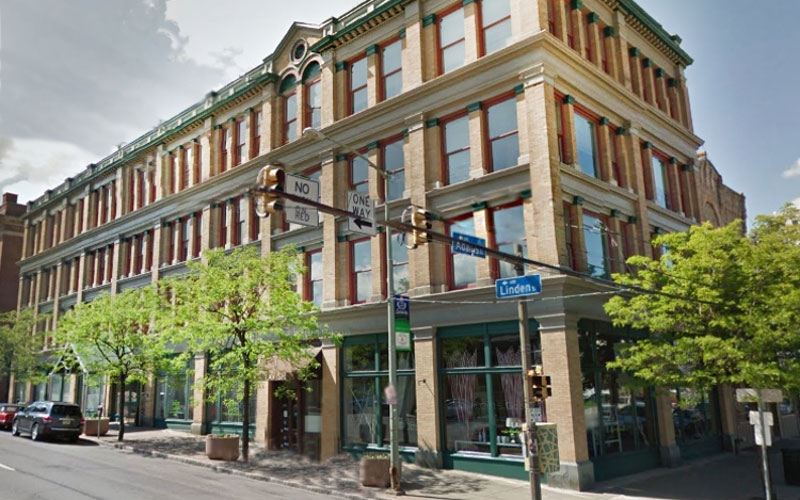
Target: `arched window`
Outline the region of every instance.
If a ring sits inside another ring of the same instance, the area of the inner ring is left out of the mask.
[[[312,62],[305,69],[303,75],[303,81],[305,89],[305,121],[304,126],[316,128],[321,127],[322,92],[320,64],[316,62]]]
[[[298,134],[297,119],[297,105],[296,78],[292,74],[283,79],[279,88],[279,92],[284,100],[283,127],[283,138],[285,144],[296,139]]]

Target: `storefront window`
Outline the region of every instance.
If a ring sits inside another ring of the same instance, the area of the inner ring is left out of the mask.
[[[477,282],[477,263],[475,257],[461,253],[451,253],[451,284],[452,288],[464,288]],[[456,233],[475,236],[474,218],[470,215],[469,217],[451,222],[449,226],[449,232],[452,237]]]
[[[388,348],[385,334],[353,337],[346,338],[342,351],[344,376],[342,411],[343,441],[346,447],[384,447],[389,445],[389,407],[385,399],[384,390],[388,385]],[[399,434],[401,446],[417,446],[416,400],[412,352],[398,352],[398,378],[396,390],[398,401]]]
[[[655,417],[655,404],[651,390],[629,376],[617,371],[606,369],[607,364],[614,360],[623,345],[633,341],[634,337],[627,337],[614,333],[609,324],[602,332],[589,326],[581,328],[579,340],[583,381],[584,407],[589,452],[590,458],[611,454],[644,449],[656,446]]]
[[[47,382],[41,382],[36,384],[34,388],[34,401],[43,401],[47,399],[46,393],[47,389]]]
[[[85,388],[85,401],[84,414],[88,417],[97,417],[97,409],[99,405],[103,404],[103,399],[104,387],[101,376],[88,376]],[[107,410],[103,413],[107,415]]]
[[[51,374],[51,395],[50,399],[53,401],[64,401],[64,396],[63,392],[65,382],[63,374]]]
[[[672,414],[676,440],[680,443],[684,443],[704,438],[714,433],[714,423],[712,407],[712,398],[710,393],[686,388],[679,388],[670,390],[670,397],[672,409]]]
[[[26,391],[27,387],[27,383],[24,381],[16,381],[14,388],[14,402],[19,404],[22,403],[27,403]]]
[[[440,369],[442,373],[443,401],[441,410],[445,420],[445,434],[447,450],[453,453],[483,454],[491,456],[521,457],[522,445],[519,437],[522,424],[525,420],[523,400],[523,379],[521,371],[521,349],[516,323],[504,323],[466,327],[449,327],[440,331]],[[530,353],[532,362],[541,363],[541,354],[538,348],[538,334],[531,337]],[[531,325],[532,332],[538,328]]]
[[[193,408],[191,403],[192,387],[192,381],[185,371],[180,373],[168,374],[164,374],[157,379],[156,419],[166,420],[167,419],[177,419],[188,420],[192,419]]]

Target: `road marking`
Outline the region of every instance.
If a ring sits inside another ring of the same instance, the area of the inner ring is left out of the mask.
[[[16,470],[12,468],[2,464],[0,464],[0,468],[11,471],[15,471]]]

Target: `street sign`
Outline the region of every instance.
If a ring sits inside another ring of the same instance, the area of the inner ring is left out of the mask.
[[[370,199],[368,195],[354,191],[349,191],[347,201],[347,211],[358,215],[358,218],[348,217],[348,229],[353,232],[356,232],[370,236],[374,236],[378,233],[375,223],[375,217],[374,202]]]
[[[738,388],[736,391],[736,401],[742,403],[757,403],[757,389],[749,388]],[[780,403],[784,401],[783,395],[781,389],[761,389],[761,394],[763,403]]]
[[[319,215],[317,209],[294,201],[286,200],[284,203],[285,209],[286,222],[312,227],[319,226]],[[287,174],[285,184],[286,192],[298,196],[314,201],[319,201],[319,182],[302,176]]]
[[[395,336],[396,350],[399,352],[411,352],[410,316],[410,302],[408,296],[396,295],[394,297],[395,327]]]
[[[774,424],[772,412],[764,412],[764,421],[762,422],[758,411],[749,411],[749,423],[754,426],[755,444],[761,446],[765,446],[762,437],[762,425],[766,423],[766,427],[763,430],[764,437],[766,438],[766,446],[771,446],[772,444],[771,428]]]
[[[475,246],[486,247],[486,240],[481,238],[461,233],[453,232],[452,235],[453,240],[451,244],[451,251],[454,253],[459,253],[481,258],[485,258],[486,254],[484,249]]]
[[[538,273],[531,275],[521,276],[510,278],[505,278],[496,280],[496,296],[498,299],[509,298],[538,294],[542,292],[541,277]]]

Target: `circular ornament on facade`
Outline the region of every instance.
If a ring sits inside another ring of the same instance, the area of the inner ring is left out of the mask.
[[[308,46],[305,40],[298,40],[295,44],[291,52],[291,58],[293,63],[299,63],[305,57],[307,52]]]

